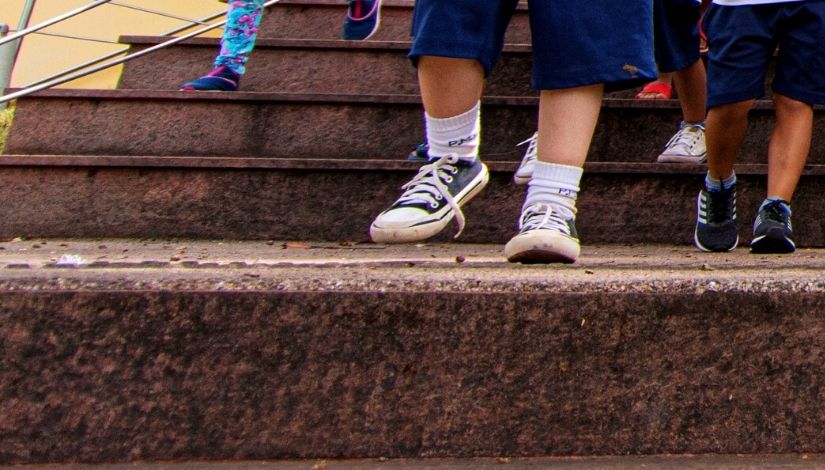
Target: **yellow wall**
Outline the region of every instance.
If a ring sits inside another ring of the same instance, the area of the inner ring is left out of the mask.
[[[57,38],[39,35],[29,35],[24,41],[12,78],[11,86],[18,87],[23,86],[35,80],[107,53],[121,49],[125,46]],[[119,35],[154,35],[180,26],[183,22],[107,4],[47,28],[44,32],[68,34],[116,41]],[[162,11],[188,18],[199,19],[209,14],[225,10],[226,5],[215,0],[117,0],[121,3]],[[94,0],[36,0],[30,26],[77,8],[90,4]],[[80,79],[63,86],[78,88],[114,88],[120,72],[119,68]],[[12,30],[17,27],[25,0],[0,0],[0,23],[8,24]],[[219,30],[209,35],[219,35]]]

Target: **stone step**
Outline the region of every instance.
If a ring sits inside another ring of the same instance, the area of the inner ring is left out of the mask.
[[[342,160],[179,157],[11,156],[0,157],[0,196],[4,202],[0,212],[0,237],[175,237],[209,239],[298,239],[336,241],[366,241],[371,220],[400,195],[400,187],[414,175],[418,164],[397,160]],[[577,227],[583,243],[658,243],[680,245],[692,244],[696,201],[704,170],[693,165],[594,163],[587,164],[578,205]],[[491,182],[482,194],[464,209],[468,222],[460,241],[503,244],[513,236],[525,189],[510,182],[517,162],[490,162]],[[794,201],[794,229],[798,246],[825,246],[822,199],[825,195],[825,166],[812,165],[807,168]],[[740,236],[744,247],[750,242],[752,218],[765,193],[766,165],[740,165],[737,170],[740,179],[738,202]],[[453,224],[435,239],[448,242],[456,232]]]
[[[355,459],[351,460],[333,459],[263,461],[240,461],[218,462],[210,461],[150,463],[142,462],[115,464],[107,464],[106,470],[360,470],[365,468],[411,470],[501,470],[503,465],[507,470],[534,470],[538,468],[549,470],[623,470],[643,468],[647,470],[693,470],[707,468],[718,470],[798,470],[819,469],[825,466],[825,456],[818,454],[792,454],[772,455],[660,455],[601,457],[550,457],[516,458],[507,457],[460,459],[415,458],[411,459]],[[58,464],[54,465],[28,465],[24,470],[99,470],[101,466],[92,464]],[[13,466],[0,466],[2,470],[14,470],[20,468]]]
[[[824,380],[822,250],[802,250],[791,256],[754,256],[743,250],[721,255],[668,246],[587,246],[579,263],[569,266],[520,266],[503,263],[499,246],[457,244],[395,247],[284,242],[90,241],[37,239],[2,243],[0,253],[0,405],[0,462],[7,464],[207,460],[584,456],[643,454],[731,454],[824,452],[821,430]]]
[[[209,93],[139,90],[49,90],[19,100],[5,152],[10,154],[97,155],[152,155],[233,156],[275,158],[404,158],[423,138],[423,123],[420,99],[414,95],[365,95],[216,92]],[[651,162],[678,127],[680,112],[676,101],[646,101],[606,98],[589,157],[593,162]],[[484,131],[482,154],[487,161],[520,160],[524,151],[515,145],[531,135],[536,127],[537,97],[489,97],[484,99]],[[740,161],[745,164],[766,162],[767,140],[774,120],[771,102],[760,101],[752,113],[750,130],[744,142]],[[819,107],[815,115],[813,144],[809,160],[811,164],[825,163],[825,115]]]
[[[346,12],[346,2],[339,0],[284,0],[269,9],[262,19],[260,37],[267,38],[318,39],[342,39],[342,26]],[[383,41],[403,41],[410,40],[413,0],[382,0],[381,22],[378,30],[370,40]],[[506,34],[506,43],[530,44],[530,28],[526,3],[521,3],[517,9]]]
[[[241,91],[254,92],[353,94],[418,94],[417,73],[407,57],[410,42],[381,42],[373,41],[357,42],[332,40],[261,39],[258,43],[241,83]],[[202,75],[210,69],[218,45],[216,39],[195,39],[127,63],[121,76],[119,89],[178,90],[182,83]],[[486,94],[497,96],[533,96],[537,94],[530,87],[531,68],[532,64],[531,49],[528,45],[508,45],[499,63],[487,82]],[[134,52],[163,42],[166,38],[135,36],[123,36],[120,41],[131,44]],[[161,62],[165,67],[156,67]]]

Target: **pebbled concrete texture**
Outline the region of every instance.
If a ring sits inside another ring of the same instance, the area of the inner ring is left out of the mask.
[[[509,456],[824,452],[820,420],[825,389],[821,336],[825,328],[821,250],[802,250],[791,256],[753,256],[742,250],[722,255],[699,254],[688,248],[653,246],[590,246],[578,264],[567,266],[520,266],[503,263],[499,246],[450,244],[395,247],[361,244],[91,240],[18,240],[0,245],[0,345],[0,463],[113,462],[216,459],[486,457]]]
[[[366,241],[372,219],[401,195],[400,187],[415,174],[416,164],[352,170],[323,167],[290,169],[288,165],[276,169],[173,167],[118,167],[111,162],[98,166],[55,165],[43,167],[9,166],[0,168],[0,198],[6,202],[0,209],[0,237],[28,236],[33,237],[178,237],[212,239],[299,239],[337,241]],[[655,243],[692,244],[696,197],[702,181],[701,167],[692,166],[681,173],[634,172],[626,168],[586,171],[578,204],[577,228],[583,243]],[[464,208],[468,226],[459,241],[479,243],[504,243],[514,235],[524,189],[511,183],[513,162],[507,171],[493,171],[487,189]],[[821,200],[825,192],[823,176],[814,174],[803,177],[793,203],[795,237],[799,246],[824,246],[825,238]],[[750,242],[752,220],[765,194],[765,174],[740,174],[738,193],[739,230],[743,246]],[[449,242],[456,231],[453,223],[435,240]]]
[[[825,456],[801,454],[797,455],[738,455],[686,456],[638,456],[567,458],[511,458],[507,457],[466,459],[385,459],[276,461],[190,462],[110,464],[102,467],[108,470],[347,470],[364,469],[439,470],[443,469],[458,470],[527,470],[539,469],[562,470],[620,470],[635,469],[658,470],[694,470],[711,468],[717,470],[740,470],[817,469],[825,466]],[[0,469],[51,470],[96,470],[103,468],[98,465],[69,464],[61,465],[12,467],[0,466]]]
[[[304,40],[264,40],[257,40],[253,60],[241,82],[241,90],[249,92],[316,93],[345,94],[419,94],[416,70],[407,56],[410,42],[363,42]],[[187,42],[126,64],[118,88],[129,89],[178,90],[183,82],[205,74],[213,61],[218,41],[201,39]],[[497,67],[486,82],[485,91],[489,96],[532,96],[537,93],[530,87],[532,60],[529,45],[506,46]],[[138,51],[159,43],[166,38],[138,37],[126,37],[121,40],[132,42],[132,51]],[[149,67],[151,63],[169,64],[163,68]]]
[[[229,92],[202,93],[150,90],[49,90],[18,100],[14,122],[4,151],[9,154],[80,155],[145,155],[230,156],[272,158],[319,158],[361,159],[365,156],[402,159],[423,140],[423,123],[420,100],[416,94],[368,95]],[[593,162],[653,162],[663,146],[678,129],[680,112],[677,101],[650,102],[607,97],[604,102],[588,158]],[[515,146],[535,132],[538,99],[532,94],[524,96],[490,96],[482,100],[485,126],[482,154],[487,161],[521,160],[524,150]],[[773,111],[770,102],[760,101],[751,116],[751,125],[742,147],[739,163],[766,163],[767,141],[773,125]],[[814,120],[813,142],[808,164],[822,164],[825,152],[817,142],[825,142],[825,114],[817,107]],[[234,116],[231,121],[213,119],[216,114]],[[72,115],[76,118],[67,122],[65,115]],[[311,127],[300,123],[316,123]]]

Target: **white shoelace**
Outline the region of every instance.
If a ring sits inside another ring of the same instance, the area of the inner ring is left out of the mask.
[[[458,238],[464,229],[465,221],[462,211],[450,193],[446,185],[452,182],[454,177],[458,172],[456,165],[460,159],[456,154],[448,154],[429,164],[422,166],[416,176],[402,187],[405,191],[396,203],[401,204],[417,203],[422,202],[427,204],[433,209],[437,208],[440,200],[444,199],[453,211],[459,228],[454,238]]]
[[[668,149],[673,149],[680,147],[684,149],[686,154],[690,154],[691,152],[698,143],[701,136],[699,129],[693,126],[686,125],[677,132],[668,142],[665,147]]]
[[[533,230],[544,229],[556,230],[570,236],[570,230],[566,219],[564,219],[559,211],[554,209],[552,205],[545,203],[536,203],[523,210],[519,224],[519,228],[521,232]]]
[[[519,146],[527,145],[527,149],[524,156],[519,168],[520,169],[536,161],[537,159],[537,131],[529,138],[516,145]]]

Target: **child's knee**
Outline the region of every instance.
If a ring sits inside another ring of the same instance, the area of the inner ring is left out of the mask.
[[[743,101],[715,106],[709,110],[709,114],[712,114],[724,120],[728,120],[745,119],[756,101],[751,99]]]
[[[807,115],[813,113],[813,108],[811,104],[788,97],[778,93],[774,93],[774,105],[777,113],[780,114]]]

